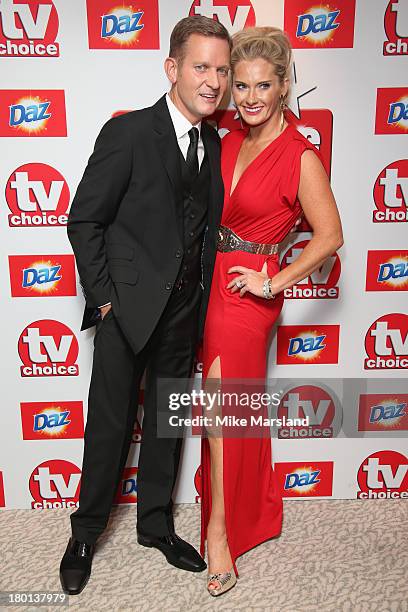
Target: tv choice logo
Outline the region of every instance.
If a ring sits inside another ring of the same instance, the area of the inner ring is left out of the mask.
[[[286,390],[277,409],[277,419],[308,419],[309,425],[286,426],[278,428],[278,438],[287,439],[332,438],[337,436],[340,430],[342,423],[342,411],[341,406],[334,394],[332,390],[327,389],[322,386],[310,385],[299,385]]]
[[[189,15],[194,16],[198,15],[217,20],[224,25],[231,35],[247,27],[251,27],[256,25],[256,19],[253,6],[251,0],[195,0],[192,4],[190,10]]]
[[[373,222],[377,223],[390,222],[408,222],[408,159],[403,159],[391,163],[382,170],[378,176],[374,185],[373,196],[376,208],[373,212]]]
[[[303,280],[289,288],[284,290],[284,297],[291,299],[337,299],[339,296],[338,282],[340,277],[341,267],[339,256],[335,252],[332,256],[328,257],[320,267]],[[281,269],[282,269],[293,263],[301,255],[309,240],[300,240],[285,251],[281,261]]]
[[[376,113],[375,124],[375,134],[408,134],[408,87],[400,87],[398,88],[381,88],[377,89]]]
[[[51,166],[41,163],[29,163],[21,166],[12,172],[6,183],[5,196],[8,207],[11,213],[8,217],[9,227],[47,227],[66,226],[68,218],[67,212],[70,200],[70,194],[68,184],[60,172]]]
[[[60,402],[24,402],[20,403],[23,440],[70,439],[82,439],[84,435],[83,403],[80,401],[64,401]]]
[[[221,139],[230,132],[243,128],[239,119],[239,114],[235,110],[227,109],[217,109],[212,115],[206,118],[206,121],[216,129]]]
[[[81,474],[81,470],[74,464],[65,460],[54,459],[52,460],[47,460],[35,467],[30,476],[29,481],[29,489],[33,500],[31,504],[32,509],[59,508],[73,508],[78,507]]]
[[[137,477],[138,467],[126,467],[123,472],[122,477],[117,490],[114,501],[115,504],[128,504],[137,502]]]
[[[59,57],[59,44],[56,40],[58,33],[59,23],[57,10],[52,0],[31,0],[27,1],[19,0],[0,0],[0,56],[13,57]]]
[[[139,0],[136,6],[115,0],[87,0],[88,36],[90,49],[126,49],[130,50],[139,49],[159,49],[160,44],[159,35],[159,7],[158,0]]]
[[[21,377],[29,377],[70,376],[78,376],[79,368],[76,362],[78,357],[79,348],[77,338],[70,328],[58,321],[46,319],[32,322],[22,332],[18,341],[18,350],[20,358],[23,364],[20,368]]]
[[[298,131],[318,149],[321,155],[323,164],[329,177],[331,173],[332,147],[333,123],[333,116],[331,111],[327,109],[307,109],[302,111],[300,120],[291,112],[287,111],[287,118],[289,122],[294,124]],[[238,113],[234,110],[228,110],[218,109],[207,120],[218,132],[221,138],[232,131],[241,129],[241,125]],[[301,222],[296,228],[296,232],[304,232],[311,231],[311,228],[304,217]]]
[[[380,317],[370,325],[365,337],[365,349],[367,356],[364,361],[364,367],[366,370],[385,369],[408,369],[408,314],[402,313],[389,313]]]
[[[131,440],[132,443],[140,443],[142,440],[142,427],[143,417],[144,395],[144,390],[139,388],[138,404],[135,409],[135,420],[133,426],[133,430]]]
[[[10,255],[9,260],[11,291],[12,297],[48,297],[73,296],[77,295],[76,288],[75,264],[73,255]]]
[[[196,497],[195,498],[195,503],[201,503],[202,487],[202,467],[203,466],[199,465],[195,473],[194,478],[194,485],[196,489],[197,493]]]
[[[396,393],[392,393],[385,394],[360,394],[359,401],[358,431],[369,431],[382,432],[387,435],[392,432],[397,431],[408,431],[408,394]]]
[[[305,109],[301,111],[301,117],[297,118],[291,111],[286,111],[287,118],[290,123],[293,123],[300,133],[320,151],[326,171],[330,174],[331,165],[333,122],[333,115],[331,111],[327,109]],[[242,128],[238,113],[234,110],[228,109],[217,109],[211,116],[206,119],[218,132],[221,138],[231,131],[238,130]]]
[[[0,90],[0,136],[7,137],[67,137],[67,132],[65,102],[65,94],[63,90],[38,90],[34,91],[24,90]]]
[[[284,30],[289,34],[293,48],[352,48],[354,43],[355,0],[338,0],[334,3],[330,2],[321,5],[313,0],[285,0],[284,17]]]
[[[197,348],[196,357],[193,366],[193,373],[196,377],[198,375],[202,376],[203,367],[202,358],[202,348],[201,346]]]
[[[132,436],[131,441],[133,443],[141,443],[142,439],[142,429],[140,421],[138,417],[136,416],[133,428]]]
[[[333,364],[338,363],[339,331],[339,325],[282,325],[278,327],[277,336],[277,364],[285,364],[289,365],[298,364]]]
[[[366,291],[408,291],[408,250],[370,250],[367,254]]]
[[[332,145],[333,117],[332,112],[327,109],[307,109],[302,111],[300,120],[291,112],[287,110],[287,120],[295,125],[296,129],[320,151],[327,172],[330,174]],[[236,130],[242,129],[239,115],[235,110],[227,109],[217,109],[211,116],[205,119],[218,131],[219,136],[222,138],[230,132]]]
[[[385,13],[384,20],[384,27],[387,38],[383,45],[383,55],[387,56],[398,55],[408,55],[408,3],[404,0],[389,0]]]
[[[288,121],[294,124],[298,131],[312,144],[319,150],[323,165],[330,179],[331,174],[332,152],[333,130],[333,115],[331,111],[327,109],[308,109],[302,110],[300,118],[290,111],[287,111],[286,116]],[[302,232],[311,232],[312,229],[303,215],[301,222],[296,226],[295,231],[299,233]]]
[[[281,489],[283,497],[287,498],[298,497],[321,497],[332,496],[333,472],[333,462],[319,461],[315,462],[284,462],[276,463],[274,467],[275,473]]]
[[[361,464],[358,470],[357,478],[359,489],[357,493],[357,499],[404,499],[408,498],[408,458],[403,454],[394,450],[380,450],[367,457]]]
[[[301,111],[301,115],[299,119],[291,112],[287,113],[288,120],[295,125],[299,132],[312,144],[318,149],[321,155],[324,166],[329,178],[331,174],[332,151],[333,129],[333,113],[328,109],[306,109]]]
[[[323,164],[328,175],[330,178],[331,173],[332,153],[333,129],[333,113],[328,109],[306,109],[301,111],[301,115],[299,119],[294,113],[289,110],[286,113],[286,117],[289,122],[295,125],[296,129],[314,146],[318,149],[321,155]],[[239,123],[238,128],[241,127]]]
[[[5,497],[4,490],[3,475],[1,471],[0,472],[0,507],[5,507]]]

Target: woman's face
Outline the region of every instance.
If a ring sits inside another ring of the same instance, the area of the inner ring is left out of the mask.
[[[288,83],[287,79],[281,84],[274,67],[271,63],[262,58],[258,58],[250,61],[242,60],[237,63],[234,70],[232,92],[235,103],[243,119],[251,128],[262,124],[274,117],[276,113],[280,113],[280,96],[286,94]]]

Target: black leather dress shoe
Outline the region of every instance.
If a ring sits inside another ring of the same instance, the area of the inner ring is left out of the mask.
[[[195,572],[201,572],[207,568],[206,563],[192,545],[182,539],[174,533],[169,535],[160,537],[142,534],[138,530],[137,537],[138,543],[143,546],[156,548],[164,554],[168,562],[179,569]]]
[[[67,548],[60,564],[60,579],[63,591],[70,595],[74,595],[78,594],[83,590],[87,583],[91,574],[91,570],[92,562],[95,546],[77,540],[71,537],[68,543]]]

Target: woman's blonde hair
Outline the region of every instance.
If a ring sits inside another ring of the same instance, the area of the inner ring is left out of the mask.
[[[237,63],[243,60],[250,61],[258,58],[262,58],[269,62],[274,66],[275,72],[279,79],[282,85],[285,78],[289,79],[292,59],[292,48],[288,37],[281,29],[274,27],[251,27],[236,33],[232,37],[231,67],[233,72]],[[285,103],[289,96],[289,88],[283,100]]]

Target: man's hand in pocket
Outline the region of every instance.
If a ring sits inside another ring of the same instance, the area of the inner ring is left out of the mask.
[[[112,308],[111,304],[109,304],[100,308],[101,317],[102,321],[106,315],[111,309]]]

